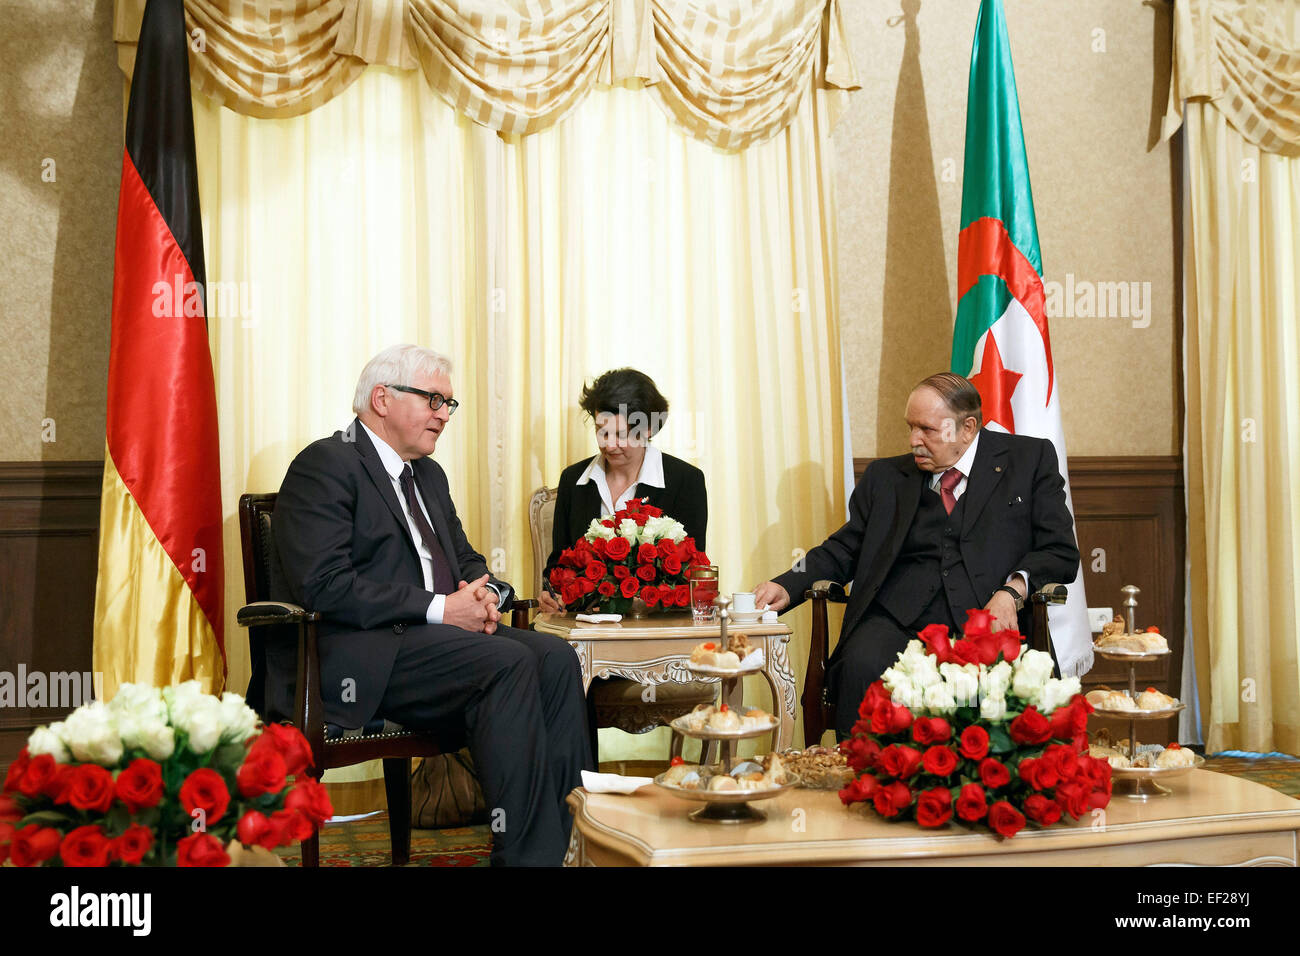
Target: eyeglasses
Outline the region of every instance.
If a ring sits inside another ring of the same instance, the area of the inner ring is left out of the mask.
[[[457,400],[446,398],[437,392],[431,392],[408,386],[390,384],[385,386],[395,390],[420,396],[426,398],[431,410],[436,411],[446,405],[449,417],[456,411],[460,404]]]

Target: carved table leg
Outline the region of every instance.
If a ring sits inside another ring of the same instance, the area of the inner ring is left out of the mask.
[[[777,752],[793,746],[796,696],[797,691],[795,677],[788,658],[788,635],[766,637],[764,675],[772,691],[775,714],[779,720],[774,747]]]

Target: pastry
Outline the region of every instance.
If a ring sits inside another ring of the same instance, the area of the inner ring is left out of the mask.
[[[753,772],[740,775],[736,778],[741,790],[757,790],[766,789],[769,785],[764,773],[760,772]]]
[[[712,715],[714,709],[712,705],[708,704],[699,704],[692,711],[685,715],[684,720],[688,728],[695,731],[699,731],[704,729],[710,716]]]
[[[741,789],[740,784],[736,779],[725,774],[721,774],[714,777],[709,781],[708,788],[711,791],[728,791]]]
[[[740,730],[742,725],[742,718],[725,704],[724,704],[708,718],[706,726],[712,731],[727,732]]]
[[[765,761],[767,768],[765,775],[771,786],[781,786],[787,782],[787,772],[779,756],[775,754],[769,754],[770,760]]]
[[[742,660],[757,648],[750,643],[747,637],[742,633],[737,634],[729,634],[728,639],[727,650],[737,655],[738,659]]]
[[[1156,759],[1155,766],[1161,768],[1189,767],[1194,765],[1196,757],[1195,753],[1176,744],[1172,744],[1160,753]]]
[[[663,774],[662,783],[680,787],[682,781],[687,775],[692,774],[698,775],[699,767],[695,765],[691,765],[682,763],[672,766]]]
[[[770,714],[757,708],[747,708],[742,718],[742,725],[745,730],[764,728],[765,729],[772,725],[772,718]]]
[[[1089,692],[1086,696],[1087,701],[1095,708],[1099,710],[1118,711],[1130,711],[1138,709],[1138,705],[1125,693],[1104,688],[1100,688]]]
[[[1149,687],[1144,691],[1138,694],[1136,701],[1138,709],[1146,711],[1154,711],[1170,709],[1178,705],[1178,699],[1157,691],[1155,688]]]
[[[1123,651],[1133,653],[1163,653],[1169,650],[1167,641],[1154,626],[1141,633],[1124,633],[1123,622],[1119,617],[1113,622],[1105,626],[1101,635],[1095,643],[1095,648],[1111,651]]]
[[[740,664],[740,656],[730,650],[724,651],[719,649],[719,645],[713,642],[705,642],[695,647],[692,651],[690,658],[691,663],[698,666],[725,669],[738,669]]]

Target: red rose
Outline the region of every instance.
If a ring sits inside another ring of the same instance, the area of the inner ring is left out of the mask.
[[[869,686],[859,707],[859,716],[865,719],[871,718],[877,707],[882,703],[891,703],[891,698],[889,693],[885,688],[882,680],[877,680]]]
[[[936,657],[938,663],[947,663],[951,658],[952,646],[948,634],[948,629],[946,625],[938,624],[930,624],[918,633],[918,636],[927,649],[929,653]]]
[[[947,777],[955,771],[959,761],[953,750],[948,747],[940,745],[934,745],[927,749],[923,755],[922,762],[926,772],[941,777]]]
[[[916,719],[912,727],[914,740],[923,745],[927,745],[946,742],[951,736],[951,728],[946,719],[921,717]]]
[[[662,509],[647,503],[642,506],[642,512],[651,517],[661,517],[663,513]]]
[[[623,598],[631,598],[636,596],[640,586],[640,582],[638,578],[634,576],[629,576],[622,579],[620,587],[620,592]]]
[[[995,635],[1001,655],[1008,662],[1015,661],[1018,656],[1023,636],[1017,630],[1009,628],[1000,631]]]
[[[597,587],[598,592],[604,597],[611,597],[615,595],[617,591],[615,584],[607,579],[599,583]]]
[[[674,604],[679,607],[688,607],[690,603],[689,586],[685,584],[681,584],[674,587]]]
[[[614,528],[615,524],[613,520],[607,519],[602,519],[600,523],[603,526],[607,528]]]
[[[883,749],[877,759],[877,765],[886,775],[900,779],[908,779],[918,771],[922,762],[921,754],[913,748],[896,744]]]
[[[956,805],[956,811],[959,818],[969,822],[973,822],[983,818],[987,812],[986,798],[984,789],[978,784],[971,783],[963,786],[960,791]]]
[[[563,585],[563,569],[557,566],[550,571],[548,576],[548,580],[552,588],[559,590]]]
[[[224,779],[218,772],[209,768],[199,768],[192,772],[182,784],[179,793],[179,800],[186,813],[193,818],[195,810],[201,810],[203,814],[202,818],[206,827],[220,820],[226,811],[230,801],[230,795]]]
[[[127,768],[120,772],[114,784],[114,792],[131,814],[156,806],[164,794],[164,786],[160,766],[152,760],[145,758],[137,758],[130,763]]]
[[[640,527],[644,527],[650,516],[644,513],[638,513],[631,516],[639,528]]]
[[[0,822],[0,866],[9,858],[10,846],[16,830],[13,824]]]
[[[656,546],[650,543],[644,543],[639,546],[637,553],[637,560],[638,564],[653,564],[658,557],[658,552]]]
[[[297,810],[317,827],[322,825],[333,816],[333,810],[326,787],[309,777],[300,778],[285,798],[285,810]]]
[[[989,666],[993,665],[997,661],[1000,651],[1000,645],[997,637],[992,634],[976,636],[973,640],[977,650],[978,658],[978,663]]]
[[[607,542],[604,538],[598,537],[590,542],[592,553],[600,558],[604,558],[606,554]]]
[[[710,561],[706,553],[701,551],[697,551],[693,554],[690,562],[692,566],[708,566]]]
[[[1070,780],[1075,778],[1079,772],[1079,762],[1077,754],[1067,745],[1051,745],[1046,748],[1043,758],[1050,761],[1061,779]]]
[[[30,758],[27,747],[25,745],[8,769],[2,789],[3,792],[9,792],[18,789],[18,784],[30,763]]]
[[[611,560],[616,561],[621,561],[627,558],[632,547],[626,538],[616,536],[608,540],[606,546],[606,557]]]
[[[67,764],[58,764],[54,775],[46,785],[43,792],[47,795],[57,804],[68,803],[70,789],[77,770],[77,765]]]
[[[107,867],[111,859],[112,843],[104,834],[99,825],[87,825],[73,829],[64,837],[60,846],[60,855],[65,865],[71,867]]]
[[[912,797],[910,789],[904,784],[900,782],[895,782],[888,785],[879,787],[873,794],[873,803],[877,812],[884,817],[895,817],[903,810],[910,806]]]
[[[869,737],[861,736],[857,736],[840,744],[839,748],[845,756],[848,766],[857,772],[861,773],[874,767],[881,750],[879,743]]]
[[[1057,822],[1061,815],[1061,807],[1054,801],[1040,793],[1035,793],[1028,796],[1024,802],[1024,813],[1030,819],[1044,826],[1048,826]]]
[[[241,844],[248,846],[260,845],[270,850],[278,846],[278,833],[272,829],[269,819],[263,814],[255,810],[249,810],[241,818],[237,826],[236,835]]]
[[[967,614],[967,620],[963,629],[963,635],[969,638],[984,635],[988,635],[992,633],[993,616],[991,612],[985,609],[968,609]]]
[[[680,560],[674,556],[663,558],[662,563],[663,568],[666,573],[672,575],[679,575],[682,570],[682,564]]]
[[[949,821],[953,812],[951,794],[948,788],[938,787],[922,792],[917,801],[916,819],[919,825],[925,827],[940,827]]]
[[[839,791],[839,796],[843,804],[847,805],[858,802],[864,802],[873,799],[875,793],[880,787],[878,780],[870,774],[864,774],[851,781],[847,787]]]
[[[598,560],[594,560],[587,565],[585,572],[585,576],[593,582],[598,582],[605,577],[607,570],[606,565],[602,562]]]
[[[28,797],[39,796],[56,777],[58,773],[58,765],[50,754],[39,754],[28,761],[24,772],[18,783],[18,791]]]
[[[1039,712],[1035,706],[1030,705],[1024,712],[1011,721],[1008,730],[1011,737],[1015,742],[1022,744],[1034,744],[1046,742],[1050,737],[1051,732],[1048,720]]]
[[[316,830],[310,820],[296,810],[285,809],[276,811],[271,815],[270,822],[272,828],[277,830],[281,837],[280,845],[290,845],[310,838]]]
[[[177,867],[224,867],[230,863],[230,858],[218,840],[208,833],[196,833],[177,841]]]
[[[100,813],[106,812],[113,803],[114,793],[114,783],[112,775],[108,770],[100,766],[91,764],[83,764],[76,767],[67,790],[67,800],[73,807],[82,810]]]
[[[1009,803],[1005,801],[999,801],[990,808],[988,821],[990,828],[1004,837],[1011,838],[1025,826],[1025,817]]]
[[[679,546],[679,555],[685,560],[693,558],[697,551],[693,537],[687,536]]]
[[[984,728],[977,725],[970,725],[962,732],[960,740],[960,751],[963,757],[973,760],[981,760],[988,754],[989,742],[989,737],[987,732]]]
[[[878,706],[871,716],[872,733],[883,734],[889,734],[900,733],[910,727],[912,722],[912,714],[908,708],[886,701]]]
[[[10,846],[10,860],[14,866],[21,867],[36,866],[58,854],[62,836],[57,829],[31,824],[14,833]]]
[[[981,761],[978,768],[981,779],[985,787],[991,790],[1004,786],[1010,782],[1010,774],[1006,766],[999,761],[990,757]]]
[[[677,547],[671,538],[662,538],[656,545],[658,553],[661,558],[677,558],[680,564],[680,560]]]
[[[615,565],[613,571],[613,575],[616,580],[621,581],[627,578],[631,573],[629,569],[624,565]]]
[[[581,592],[576,583],[576,581],[562,586],[561,591],[561,600],[566,606],[571,605],[578,601],[581,597]]]
[[[261,735],[253,741],[250,751],[259,747],[273,746],[284,760],[286,774],[291,775],[301,774],[314,763],[310,745],[305,736],[295,727],[286,723],[265,725]]]
[[[1077,819],[1087,813],[1090,807],[1089,795],[1092,789],[1073,782],[1058,784],[1055,792],[1057,804]]]
[[[250,752],[236,774],[236,783],[242,797],[251,798],[268,793],[278,793],[286,784],[286,767],[284,759],[276,749],[254,747]]]
[[[595,582],[584,576],[576,580],[575,584],[582,596],[592,593],[595,589]]]
[[[113,856],[125,864],[132,865],[138,865],[153,844],[153,835],[149,828],[138,824],[133,824],[114,840],[112,850]]]
[[[22,819],[25,813],[16,800],[8,796],[0,795],[0,823],[17,823]]]
[[[1017,774],[1024,783],[1035,790],[1042,790],[1047,786],[1040,781],[1039,772],[1040,759],[1026,757],[1021,760],[1017,767]]]
[[[654,607],[659,604],[660,596],[658,588],[653,586],[646,586],[640,590],[640,597],[647,607]]]
[[[653,582],[657,575],[657,571],[653,565],[643,564],[637,568],[636,573],[637,577],[646,582]]]
[[[966,639],[953,642],[951,656],[951,661],[961,665],[980,663],[980,652],[974,641]]]
[[[1109,791],[1099,789],[1088,792],[1088,809],[1101,809],[1107,806],[1109,802],[1110,796]]]

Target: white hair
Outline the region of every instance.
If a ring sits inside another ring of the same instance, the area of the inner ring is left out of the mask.
[[[371,396],[376,385],[410,385],[415,378],[436,375],[450,376],[452,369],[451,360],[446,356],[433,350],[410,344],[401,344],[388,347],[370,359],[360,374],[353,402],[353,410],[358,416],[370,410]]]

